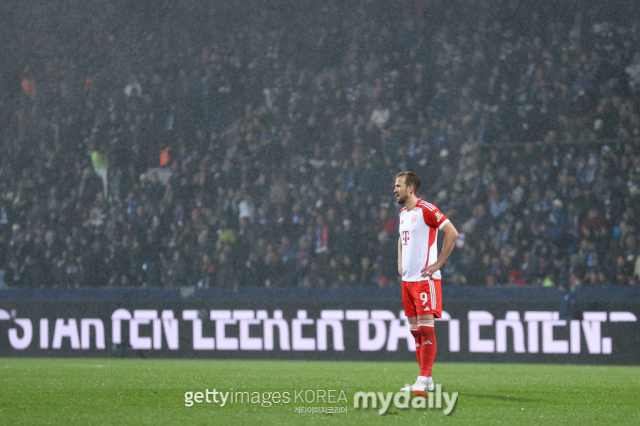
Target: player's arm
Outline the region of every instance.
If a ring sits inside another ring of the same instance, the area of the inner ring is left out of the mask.
[[[447,222],[442,228],[441,230],[444,234],[444,238],[443,247],[437,261],[433,264],[427,267],[423,268],[421,272],[423,277],[426,277],[431,275],[441,268],[451,253],[454,247],[459,234],[455,227],[451,222]]]
[[[402,267],[402,252],[401,241],[401,237],[399,237],[398,242],[398,271],[401,276],[403,272]]]

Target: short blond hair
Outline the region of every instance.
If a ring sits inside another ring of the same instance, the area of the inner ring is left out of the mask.
[[[419,176],[415,173],[411,171],[403,171],[397,174],[397,178],[405,177],[405,183],[407,187],[410,186],[414,186],[414,192],[416,195],[419,191],[421,186],[421,180]]]

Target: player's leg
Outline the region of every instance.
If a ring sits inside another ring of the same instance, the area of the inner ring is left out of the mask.
[[[422,357],[421,354],[422,345],[421,336],[418,325],[417,320],[416,299],[414,290],[417,283],[409,283],[402,281],[402,292],[403,304],[409,325],[410,331],[413,336],[415,341],[416,357],[421,372],[422,369],[421,364]],[[415,384],[406,386],[400,389],[402,391],[407,391],[424,390],[425,385],[422,380],[417,380]]]
[[[435,334],[435,318],[441,317],[442,308],[441,305],[441,280],[427,280],[426,285],[421,288],[423,291],[420,296],[422,302],[424,315],[418,315],[417,322],[422,343],[421,352],[421,370],[420,377],[427,377],[427,390],[435,390],[432,378],[432,369],[437,351],[437,342]]]
[[[414,338],[415,344],[415,351],[417,362],[420,367],[421,359],[420,351],[421,347],[421,336],[419,332],[419,329],[416,316],[408,317],[407,318],[409,325],[409,329],[411,333]]]
[[[420,377],[426,384],[427,390],[431,391],[435,389],[432,378],[432,368],[437,350],[437,343],[435,335],[435,322],[433,313],[428,315],[422,315],[418,316],[417,323],[422,343],[420,352],[421,358],[420,363],[421,367],[420,372]]]
[[[415,341],[416,353],[416,358],[419,366],[421,359],[420,355],[421,339],[417,323],[417,314],[414,301],[409,288],[412,283],[407,283],[403,281],[402,284],[402,298],[405,314],[407,318],[411,334],[413,335]]]

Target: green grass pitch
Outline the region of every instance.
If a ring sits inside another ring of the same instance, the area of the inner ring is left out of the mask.
[[[0,363],[0,425],[244,425],[317,425],[340,424],[357,425],[394,424],[509,425],[570,424],[583,425],[640,424],[640,367],[435,363],[434,382],[443,384],[443,392],[459,392],[456,407],[448,417],[439,409],[398,409],[391,406],[389,413],[381,416],[376,409],[354,409],[354,391],[395,392],[405,383],[414,381],[417,371],[416,363],[191,360],[99,359],[15,359],[1,358]],[[204,402],[185,408],[185,392],[210,390],[227,391],[291,392],[290,402],[275,404],[267,408],[253,403],[220,405]],[[303,403],[294,401],[294,390],[343,390],[348,402],[333,404],[327,402]],[[345,406],[348,413],[295,414],[296,407],[322,407]]]

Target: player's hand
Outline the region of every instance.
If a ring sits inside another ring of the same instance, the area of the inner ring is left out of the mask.
[[[398,271],[400,276],[402,276],[403,272],[402,266],[399,262],[398,267]]]
[[[438,262],[435,263],[427,267],[422,268],[421,272],[421,276],[427,278],[425,277],[430,277],[437,271],[441,268],[442,264]]]

